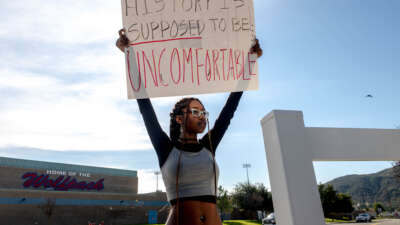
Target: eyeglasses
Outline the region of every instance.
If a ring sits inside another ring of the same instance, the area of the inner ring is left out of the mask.
[[[198,109],[192,108],[189,109],[191,113],[194,117],[201,117],[202,115],[206,118],[208,118],[209,114],[210,113],[204,110],[204,111]]]

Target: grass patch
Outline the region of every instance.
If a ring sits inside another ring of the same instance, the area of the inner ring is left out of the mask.
[[[342,220],[336,219],[332,220],[334,219],[325,218],[325,222],[330,223],[334,222],[337,223],[354,223],[354,220]]]
[[[223,225],[262,225],[260,224],[262,223],[255,220],[225,220],[223,223]],[[151,224],[154,225],[165,225],[163,224]],[[147,224],[140,224],[143,225],[149,225]]]
[[[259,222],[256,220],[225,220],[223,223],[223,225],[261,225],[261,222]]]

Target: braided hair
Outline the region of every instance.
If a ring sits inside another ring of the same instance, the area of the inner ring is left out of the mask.
[[[196,98],[191,97],[189,98],[184,98],[178,101],[175,105],[171,113],[170,114],[170,137],[172,141],[172,142],[176,142],[179,138],[181,134],[181,126],[176,120],[176,116],[181,115],[183,115],[183,109],[188,109],[190,103],[195,100],[196,101],[203,105],[200,100]],[[183,124],[183,128],[185,125],[186,124]]]

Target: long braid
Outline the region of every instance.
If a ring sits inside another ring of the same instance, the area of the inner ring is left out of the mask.
[[[216,168],[215,151],[215,150],[212,144],[211,132],[210,129],[209,120],[207,117],[207,125],[208,131],[207,129],[208,135],[208,137],[210,149],[212,154],[213,162],[214,181],[214,187],[216,198],[217,196],[217,183]]]

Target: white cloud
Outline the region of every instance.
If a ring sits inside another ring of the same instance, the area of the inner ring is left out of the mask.
[[[153,173],[156,171],[146,170],[139,170],[138,173],[138,193],[144,193],[155,192],[155,191],[157,187],[157,179],[155,174]],[[161,174],[159,174],[158,177],[158,190],[161,190],[165,192],[165,186],[162,179]]]
[[[96,100],[96,95],[90,95],[82,97],[60,97],[60,99],[33,99],[26,101],[21,100],[21,104],[0,111],[0,146],[15,145],[46,149],[61,150],[105,150],[109,149],[120,150],[145,149],[151,148],[150,144],[147,140],[147,136],[141,122],[138,122],[135,117],[123,111],[111,101],[103,100]]]
[[[81,69],[84,73],[95,74],[97,70],[106,71],[107,75],[98,79],[78,81],[71,83],[66,83],[50,74],[41,74],[13,69],[0,68],[0,88],[3,88],[2,95],[9,96],[0,100],[4,107],[0,111],[0,146],[22,146],[58,150],[104,150],[108,149],[121,150],[144,149],[151,148],[146,132],[142,124],[139,113],[133,114],[128,112],[119,106],[118,102],[129,109],[132,104],[126,100],[126,94],[123,62],[118,62],[118,57],[101,56],[93,57],[93,61],[88,60],[90,53],[77,58],[73,71]],[[19,93],[19,95],[8,94],[12,91]],[[113,68],[118,68],[112,74]],[[100,58],[99,62],[95,58]],[[62,65],[60,71],[63,72]]]
[[[0,87],[4,87],[22,89],[28,90],[33,88],[50,87],[54,86],[57,82],[58,81],[50,77],[43,77],[30,73],[21,74],[21,72],[2,68],[0,68]]]
[[[85,99],[70,99],[66,98],[53,105],[38,103],[39,108],[18,109],[2,112],[0,122],[1,126],[0,131],[2,138],[0,141],[0,146],[16,145],[47,149],[60,150],[105,150],[110,149],[121,150],[142,149],[151,148],[143,131],[144,127],[138,126],[134,118],[118,110],[112,103],[102,102],[98,103],[89,101]]]
[[[57,43],[75,43],[73,42],[86,43],[107,39],[115,37],[117,33],[117,28],[122,27],[121,10],[121,6],[119,1],[98,0],[94,1],[82,1],[64,0],[56,1],[39,0],[35,1],[4,1],[0,3],[2,16],[0,22],[0,35],[5,35],[11,38],[34,39],[38,39],[43,41]]]

